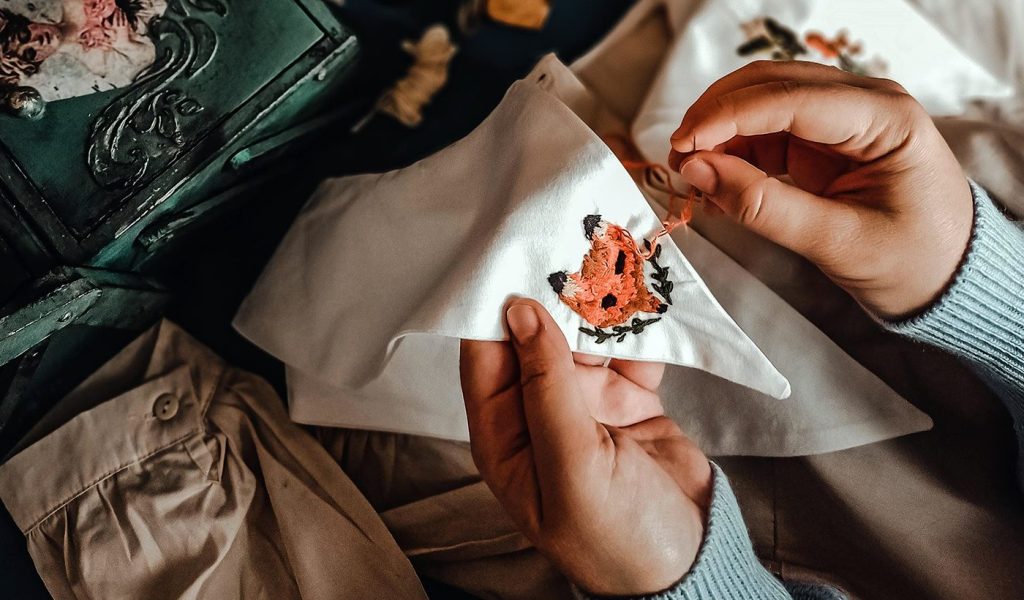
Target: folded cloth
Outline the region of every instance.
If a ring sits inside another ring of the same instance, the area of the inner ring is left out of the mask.
[[[723,310],[672,241],[664,236],[648,260],[636,253],[644,248],[634,243],[659,231],[661,223],[618,160],[590,129],[557,98],[528,79],[513,85],[498,108],[469,136],[441,152],[400,171],[327,181],[305,207],[236,316],[235,329],[287,364],[293,417],[305,422],[425,434],[466,439],[458,374],[458,339],[504,340],[503,307],[512,296],[529,296],[545,304],[575,350],[604,356],[656,361],[696,368],[779,399],[789,394],[789,384]],[[323,394],[324,387],[338,389],[338,394]]]
[[[657,75],[645,91],[644,101],[631,124],[632,138],[648,160],[664,162],[669,150],[669,138],[687,109],[714,81],[758,58],[808,60],[837,66],[852,72],[893,79],[904,86],[933,116],[960,115],[972,99],[983,98],[1004,98],[1013,94],[1013,87],[994,77],[949,41],[946,35],[903,0],[706,0],[700,3],[678,0],[646,0],[638,3],[605,40],[578,61],[575,67],[583,71],[592,63],[606,61],[610,48],[630,39],[634,45],[647,40],[636,33],[652,14],[662,13],[672,39],[658,66]]]
[[[28,540],[29,551],[48,590],[56,598],[225,598],[324,599],[370,597],[405,599],[425,598],[418,577],[375,511],[315,439],[289,421],[279,398],[268,384],[252,374],[234,370],[171,323],[161,323],[131,344],[62,401],[78,406],[95,405],[0,465],[0,497]]]
[[[565,158],[552,142],[560,129],[584,139],[587,151],[602,157],[601,177],[613,177],[618,198],[632,197],[638,189],[607,150],[565,107],[592,124],[606,117],[597,99],[553,56],[548,56],[520,83],[483,127],[453,148],[405,170],[381,176],[348,178],[327,183],[300,216],[236,318],[236,328],[285,362],[292,418],[302,423],[393,431],[458,440],[468,439],[457,369],[459,331],[490,339],[500,337],[502,293],[515,288],[533,261],[549,266],[555,253],[535,229],[548,227],[551,237],[580,245],[566,253],[560,267],[585,253],[586,241],[574,214],[559,213],[505,229],[518,232],[479,241],[491,228],[469,210],[506,210],[508,199],[490,188],[528,188],[519,195],[537,194],[537,175],[519,182],[523,153],[546,165]],[[927,429],[931,421],[848,356],[770,290],[690,229],[676,229],[671,236],[691,255],[732,314],[764,344],[774,360],[784,361],[787,373],[798,377],[796,397],[778,403],[772,396],[728,381],[700,369],[669,368],[661,391],[667,409],[710,454],[784,456],[829,452]],[[400,323],[401,302],[417,304],[423,299],[413,318],[449,312],[451,323],[433,331],[448,335],[405,335],[395,346],[382,374],[365,384],[344,381],[345,370],[388,344],[386,331],[417,330]],[[575,330],[580,320],[546,285],[547,267],[528,276],[542,284],[524,292],[548,301],[557,318],[570,319],[567,334],[574,347],[601,354],[619,346],[615,338],[600,344]],[[431,272],[443,272],[447,264],[466,259],[461,249],[479,246],[494,257],[493,262],[458,271],[435,284]],[[592,193],[586,170],[572,164],[569,169],[550,171],[544,177],[578,182],[576,192]],[[344,258],[365,253],[378,235],[391,237],[394,251],[373,258],[374,266]],[[701,315],[703,330],[686,323],[662,331],[700,341],[718,334]],[[370,318],[355,308],[366,297],[388,297],[390,314]],[[487,178],[471,172],[501,139],[501,155],[482,161],[499,166],[514,160],[516,167],[496,166]],[[395,268],[427,272],[416,295],[407,291],[408,277],[393,275]],[[679,301],[673,289],[673,308],[663,318],[684,306],[688,317],[697,315],[694,301]],[[547,208],[562,209],[575,195],[564,193]],[[641,342],[665,322],[657,322],[631,339]],[[543,249],[524,261],[518,258],[519,247]],[[447,194],[453,188],[462,188],[461,196],[487,198],[476,203]],[[476,300],[488,286],[497,288],[485,305]],[[511,103],[527,97],[529,113]],[[604,198],[612,187],[605,185],[593,197]],[[661,261],[674,274],[680,267]],[[519,125],[497,125],[514,118]]]

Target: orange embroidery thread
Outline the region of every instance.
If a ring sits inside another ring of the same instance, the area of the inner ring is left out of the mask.
[[[659,300],[648,288],[645,280],[644,259],[630,234],[623,227],[603,221],[600,215],[589,215],[584,220],[584,234],[591,242],[591,248],[584,258],[580,271],[570,274],[562,271],[551,274],[547,279],[554,290],[565,304],[591,324],[599,328],[621,325],[638,312],[663,314],[668,308],[668,304]]]
[[[638,244],[633,244],[636,251],[644,260],[650,259],[661,237],[670,234],[675,228],[687,225],[692,218],[693,205],[700,200],[697,189],[692,187],[687,195],[673,187],[667,168],[660,164],[640,161],[622,160],[623,166],[627,169],[645,169],[644,180],[654,189],[669,194],[669,205],[666,219],[662,221],[662,229],[655,233],[649,241],[648,248],[642,250]],[[630,233],[625,233],[632,240]],[[682,206],[678,205],[682,200]]]
[[[643,170],[643,180],[650,188],[669,195],[669,205],[666,217],[662,222],[662,228],[641,248],[640,244],[632,243],[636,253],[645,260],[649,260],[657,247],[660,238],[671,233],[676,227],[687,225],[692,218],[694,205],[702,200],[701,193],[695,188],[691,187],[688,193],[674,188],[669,170],[662,164],[619,157],[621,163],[626,170]],[[623,136],[614,135],[601,138],[612,148],[632,147]],[[626,235],[632,240],[632,236],[626,231]]]

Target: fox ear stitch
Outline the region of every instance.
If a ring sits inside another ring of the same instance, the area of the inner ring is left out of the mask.
[[[593,214],[583,218],[583,225],[585,238],[592,241],[595,230],[598,230],[602,222],[602,218],[600,214]]]
[[[567,279],[567,274],[564,270],[550,274],[548,277],[548,281],[555,293],[561,295],[564,289]]]

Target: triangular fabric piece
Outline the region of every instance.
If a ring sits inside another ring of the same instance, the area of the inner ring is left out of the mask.
[[[605,356],[664,362],[699,369],[781,399],[789,394],[789,384],[723,310],[670,239],[664,238],[654,261],[646,261],[622,251],[626,232],[639,241],[660,229],[660,221],[608,147],[564,104],[532,83],[516,82],[496,110],[471,134],[446,149],[407,168],[385,174],[350,177],[326,182],[300,215],[236,317],[235,328],[296,371],[334,388],[359,389],[374,381],[394,378],[389,362],[408,336],[425,334],[436,338],[506,340],[501,310],[512,296],[528,296],[543,302],[563,330],[573,350]],[[421,384],[410,391],[408,402],[459,402],[458,378],[433,370],[409,375]],[[611,255],[616,273],[632,273],[631,290],[588,273],[585,257],[596,262]],[[457,366],[457,351],[442,360]]]

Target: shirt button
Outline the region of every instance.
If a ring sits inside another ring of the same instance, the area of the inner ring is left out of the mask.
[[[156,418],[162,421],[167,421],[175,417],[179,409],[179,402],[178,398],[170,394],[162,394],[157,399],[153,407],[153,413]]]

